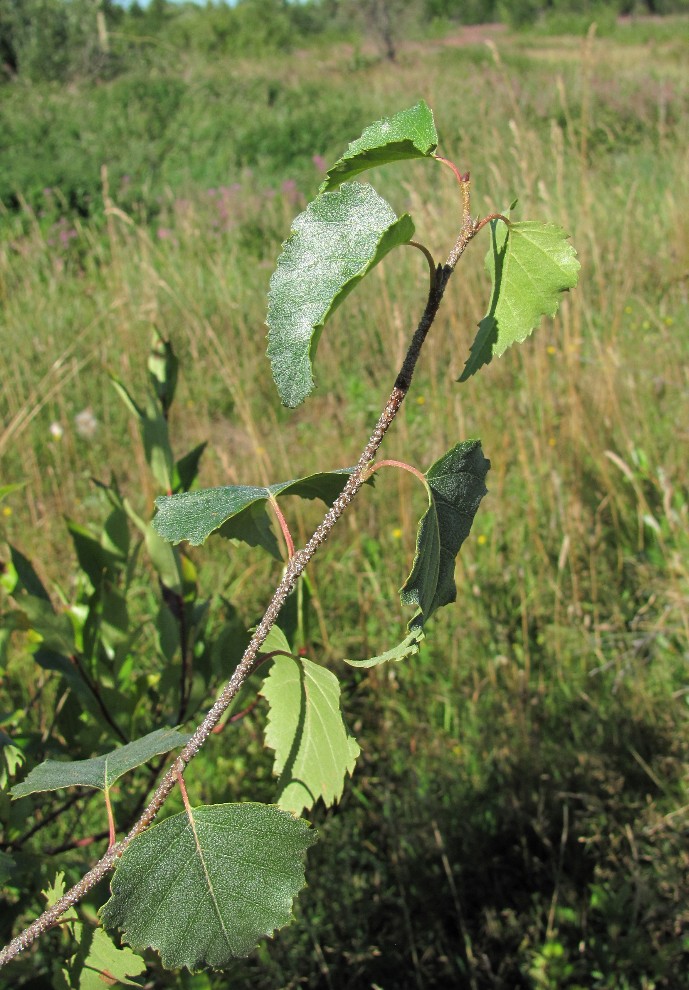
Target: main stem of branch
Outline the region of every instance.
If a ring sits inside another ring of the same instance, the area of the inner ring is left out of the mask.
[[[218,698],[175,761],[161,780],[145,810],[126,836],[117,844],[111,847],[102,859],[73,887],[0,952],[0,967],[6,964],[57,922],[64,912],[77,903],[113,868],[133,839],[151,823],[178,781],[179,776],[201,748],[233,699],[254,670],[260,650],[283,605],[309,561],[327,538],[338,519],[353,500],[366,479],[369,466],[376,454],[409,389],[420,351],[436,315],[450,277],[478,226],[472,219],[469,210],[469,175],[461,177],[463,201],[463,219],[461,231],[445,265],[438,267],[430,289],[426,306],[413,337],[392,391],[375,428],[342,492],[333,504],[303,549],[294,553],[288,563],[283,576],[240,662]]]

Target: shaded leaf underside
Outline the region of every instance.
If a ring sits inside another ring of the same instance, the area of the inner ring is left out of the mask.
[[[269,701],[270,711],[265,734],[266,745],[275,751],[274,771],[279,777],[280,796],[277,803],[283,808],[296,814],[311,808],[319,797],[328,807],[339,800],[342,795],[346,774],[352,772],[360,750],[356,741],[347,731],[340,708],[340,687],[337,677],[327,669],[305,658],[278,656],[273,661],[270,672],[260,692]]]

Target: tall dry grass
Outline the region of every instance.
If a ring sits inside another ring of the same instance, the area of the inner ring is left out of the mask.
[[[386,111],[422,92],[437,113],[443,152],[473,172],[475,212],[503,209],[518,195],[517,216],[548,218],[569,230],[582,262],[581,285],[564,302],[559,316],[465,387],[454,384],[489,294],[479,242],[463,261],[427,347],[407,409],[387,442],[389,454],[428,464],[457,438],[479,434],[493,462],[490,500],[476,526],[486,542],[468,548],[461,571],[498,573],[506,561],[528,561],[531,589],[522,587],[522,648],[529,659],[529,597],[546,600],[556,629],[574,619],[593,633],[609,620],[601,601],[612,574],[622,575],[632,556],[642,570],[648,542],[663,556],[663,579],[687,581],[678,546],[686,526],[686,460],[682,450],[687,420],[686,285],[689,251],[685,212],[689,183],[685,143],[689,98],[677,53],[668,42],[665,61],[654,51],[599,40],[592,31],[587,38],[455,48],[408,52],[397,69],[375,63],[361,70],[361,82]],[[1,448],[5,481],[28,480],[23,498],[14,497],[6,534],[62,567],[66,555],[59,515],[97,516],[101,509],[89,479],[113,472],[144,506],[154,498],[136,431],[107,381],[110,372],[143,390],[145,354],[153,327],[172,339],[185,367],[173,425],[180,453],[203,438],[211,440],[202,475],[203,483],[267,482],[353,461],[392,381],[423,298],[426,273],[411,251],[389,259],[335,317],[321,344],[317,372],[320,389],[306,407],[288,415],[276,402],[264,353],[264,301],[271,265],[304,196],[290,181],[274,194],[251,178],[223,190],[170,190],[154,228],[144,227],[120,209],[103,173],[106,226],[74,224],[74,240],[62,246],[49,238],[36,217],[7,228],[0,250],[5,367]],[[417,163],[373,178],[399,209],[410,208],[420,236],[441,259],[452,241],[459,205],[451,179]],[[373,497],[375,509],[362,508],[350,528],[404,534],[390,540],[409,559],[416,513],[407,478],[386,480],[396,497]],[[91,407],[99,425],[92,439],[78,436],[73,417]],[[329,66],[333,86],[349,81],[350,65],[332,54]],[[675,604],[665,621],[687,629],[686,601],[675,591]],[[382,624],[397,576],[379,597]],[[296,527],[304,536],[311,514],[298,509]],[[270,68],[278,80],[293,70],[287,62]],[[301,71],[306,81],[319,69],[305,62]]]
[[[530,339],[462,386],[456,383],[491,290],[482,263],[488,240],[473,242],[450,286],[403,411],[385,443],[384,454],[427,467],[454,442],[479,435],[493,464],[485,499],[457,566],[458,604],[438,615],[418,663],[386,666],[347,680],[347,714],[365,749],[342,815],[323,816],[323,855],[304,900],[307,936],[296,926],[246,969],[257,986],[284,950],[284,968],[272,985],[306,974],[314,944],[319,954],[310,985],[343,985],[338,978],[392,960],[418,985],[433,985],[431,971],[459,980],[446,918],[455,918],[476,986],[513,986],[559,937],[576,966],[608,957],[607,973],[643,971],[620,943],[618,918],[654,974],[689,918],[686,876],[686,665],[689,630],[687,273],[689,269],[689,88],[681,46],[665,39],[650,47],[597,39],[593,32],[585,39],[503,39],[495,46],[403,50],[397,68],[376,63],[355,67],[342,51],[299,63],[300,79],[321,79],[334,111],[356,84],[383,114],[424,96],[436,111],[443,153],[472,173],[475,212],[505,210],[518,195],[517,217],[550,219],[568,229],[582,262],[580,285]],[[179,454],[208,437],[201,483],[268,483],[354,462],[385,400],[423,302],[428,273],[417,251],[390,256],[338,310],[320,343],[315,396],[293,413],[279,407],[265,356],[265,296],[272,265],[305,192],[290,182],[270,193],[260,175],[228,178],[226,189],[169,189],[151,227],[123,211],[103,174],[106,221],[48,232],[39,217],[5,218],[0,247],[3,365],[2,483],[26,479],[26,488],[5,501],[4,535],[37,560],[41,573],[65,582],[74,564],[60,516],[102,520],[104,509],[90,479],[114,475],[140,511],[150,511],[155,494],[136,429],[107,381],[111,371],[141,396],[152,328],[171,338],[184,366],[170,429]],[[396,591],[408,571],[424,495],[406,472],[382,472],[313,563],[314,647],[320,661],[375,654],[395,643],[405,626]],[[455,235],[461,209],[449,172],[418,162],[371,177],[398,210],[411,209],[421,238],[442,261]],[[253,554],[211,542],[196,553],[204,593],[224,592],[250,620],[265,605],[274,573]],[[311,504],[287,508],[297,541],[304,540],[319,511]],[[238,775],[234,754],[219,753],[204,785],[211,795],[225,772]],[[403,921],[388,941],[368,924],[381,905]],[[245,67],[290,85],[295,62]],[[99,423],[93,437],[79,436],[74,416],[90,407]],[[428,891],[445,911],[438,921]]]

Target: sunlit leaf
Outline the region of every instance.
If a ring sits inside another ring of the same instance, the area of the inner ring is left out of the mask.
[[[419,653],[420,642],[424,639],[424,634],[421,628],[417,626],[411,630],[401,643],[380,655],[364,660],[356,660],[346,659],[343,661],[353,667],[366,668],[376,666],[388,661],[403,661]]]
[[[328,170],[326,178],[320,188],[320,192],[330,190],[370,168],[398,161],[432,156],[438,142],[432,111],[423,100],[414,106],[382,119],[365,128],[360,138],[352,142],[342,157]]]
[[[65,966],[61,966],[54,974],[52,985],[58,990],[99,990],[119,983],[131,986],[141,986],[127,978],[143,973],[146,968],[145,962],[128,948],[118,949],[104,930],[81,922],[73,905],[61,915],[61,924],[67,924],[77,949]],[[53,906],[64,896],[66,890],[64,872],[58,871],[54,880],[43,892],[48,909]]]
[[[479,329],[471,348],[471,352],[459,381],[465,381],[495,357],[501,356],[510,345],[522,341],[538,326],[543,316],[554,316],[558,308],[562,293],[576,285],[580,266],[574,248],[568,241],[566,232],[559,226],[532,221],[516,222],[507,226],[503,221],[491,221],[491,246],[486,257],[486,267],[492,279],[493,289],[489,311],[479,324]]]
[[[138,419],[143,443],[146,460],[157,482],[166,490],[171,490],[174,467],[173,458],[169,438],[168,423],[156,394],[148,395],[145,409],[139,406],[123,383],[111,375],[111,380],[118,394],[132,414]]]
[[[312,367],[324,323],[361,279],[396,246],[410,242],[415,226],[407,213],[398,219],[391,207],[370,186],[357,183],[345,183],[340,189],[320,195],[294,220],[291,235],[285,243],[270,282],[268,315],[268,354],[272,364],[273,376],[282,401],[287,406],[294,407],[303,401],[314,388]]]
[[[277,651],[281,651],[288,654],[292,652],[290,645],[282,628],[275,623],[271,628],[266,637],[261,648],[261,652],[263,655]]]
[[[143,959],[127,947],[119,949],[102,928],[94,928],[88,924],[72,923],[73,935],[78,947],[77,951],[61,969],[64,985],[72,990],[103,990],[107,987],[121,985],[139,987],[143,985],[128,978],[145,973],[146,965]]]
[[[155,756],[166,753],[175,748],[185,745],[190,737],[173,729],[158,729],[135,741],[101,756],[85,760],[67,762],[47,760],[29,773],[23,782],[13,787],[11,793],[14,798],[20,798],[32,793],[74,786],[83,786],[106,790],[123,774],[147,762]]]
[[[46,900],[46,907],[51,908],[63,897],[66,891],[65,876],[64,871],[58,871],[53,882],[48,884],[46,888],[41,891]],[[75,909],[72,905],[61,917],[63,921],[68,921],[77,919],[77,914]]]
[[[226,967],[233,958],[246,956],[260,939],[291,921],[293,900],[305,883],[304,864],[306,852],[317,836],[307,823],[274,806],[249,803],[200,807],[171,817],[138,836],[123,853],[111,881],[112,896],[100,911],[107,929],[121,928],[126,941],[135,948],[151,947],[160,952],[165,968]]]
[[[122,499],[122,505],[128,516],[144,536],[147,551],[151,561],[157,573],[162,586],[179,595],[183,594],[183,585],[182,564],[178,553],[156,531],[152,524],[145,522],[134,510],[128,500]]]
[[[149,379],[164,415],[168,413],[174,399],[178,379],[179,361],[169,340],[165,340],[158,331],[154,330],[152,337],[148,360]]]
[[[296,814],[311,808],[320,797],[327,807],[341,799],[346,773],[352,774],[360,748],[345,726],[340,708],[340,686],[337,677],[327,669],[305,658],[274,657],[270,673],[264,682],[261,693],[269,702],[270,710],[265,736],[267,746],[275,751],[274,771],[279,777],[279,806]]]

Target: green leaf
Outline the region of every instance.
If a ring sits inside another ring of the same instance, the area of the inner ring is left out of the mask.
[[[225,680],[229,678],[240,661],[250,640],[250,635],[236,609],[229,603],[224,603],[225,607],[226,622],[213,637],[209,649],[212,668],[218,676]]]
[[[16,597],[18,607],[25,616],[30,627],[40,638],[45,648],[70,657],[75,651],[74,631],[70,617],[64,612],[56,612],[51,603],[47,599],[29,594],[21,594]]]
[[[130,546],[130,535],[126,512],[122,507],[114,507],[107,518],[101,534],[101,544],[106,552],[113,554],[124,565],[128,561]]]
[[[152,386],[164,415],[166,416],[173,402],[178,378],[179,361],[175,354],[171,343],[163,338],[158,331],[154,329],[148,361],[149,380]]]
[[[100,911],[106,928],[121,928],[127,941],[135,948],[153,947],[160,952],[165,968],[223,968],[234,958],[248,955],[259,939],[290,922],[293,899],[305,884],[304,865],[305,853],[317,836],[307,823],[271,805],[247,803],[200,807],[171,817],[140,834],[123,853],[111,882],[112,896]]]
[[[183,582],[182,567],[179,552],[174,550],[156,531],[152,525],[143,521],[134,510],[128,500],[124,499],[121,504],[128,516],[144,537],[146,548],[154,568],[162,585],[176,594],[183,595]]]
[[[361,279],[396,246],[410,242],[415,227],[408,213],[398,219],[389,204],[368,185],[347,182],[338,191],[321,194],[295,219],[290,236],[285,243],[270,282],[268,314],[268,354],[272,364],[273,376],[283,403],[291,408],[302,402],[314,388],[312,366],[324,323]]]
[[[105,548],[86,528],[71,520],[67,520],[67,528],[70,533],[80,567],[88,577],[94,589],[99,588],[103,580],[114,580],[118,569],[123,563],[122,556]]]
[[[5,789],[10,779],[15,776],[17,771],[25,762],[25,756],[23,751],[12,743],[10,737],[0,730],[0,788]]]
[[[0,885],[5,886],[13,878],[17,865],[13,857],[0,849]]]
[[[369,668],[383,663],[390,660],[399,661],[405,660],[419,652],[420,643],[424,638],[424,634],[421,628],[417,626],[413,628],[401,643],[389,650],[378,656],[364,660],[357,660],[345,659],[344,662],[351,666],[359,668]]]
[[[186,492],[171,496],[162,496],[156,499],[157,512],[152,524],[157,533],[174,545],[185,539],[193,545],[200,545],[215,531],[220,530],[223,537],[243,540],[251,545],[261,545],[279,559],[278,544],[272,532],[266,510],[268,500],[284,495],[294,495],[309,499],[319,498],[330,506],[341,493],[353,469],[342,469],[318,474],[265,487],[251,486],[228,486]]]
[[[105,986],[121,983],[131,986],[141,986],[127,978],[144,972],[146,967],[144,961],[129,949],[118,949],[103,929],[81,923],[73,906],[61,915],[61,923],[67,922],[72,936],[79,947],[66,966],[60,967],[54,975],[54,987],[72,990],[101,990]],[[56,874],[54,882],[43,891],[49,909],[65,895],[64,871]]]
[[[102,725],[102,706],[110,692],[101,685],[99,698],[96,694],[93,687],[85,678],[81,670],[75,663],[72,655],[74,647],[69,651],[67,656],[51,648],[41,645],[34,652],[34,659],[41,668],[59,673],[78,699],[83,707]]]
[[[425,476],[430,505],[419,523],[415,556],[411,572],[400,592],[402,604],[417,606],[417,611],[410,621],[409,632],[422,627],[436,609],[456,600],[456,587],[454,579],[455,559],[469,532],[482,497],[486,494],[485,479],[491,463],[483,456],[480,440],[470,440],[458,444],[431,466]]]
[[[156,730],[135,741],[101,756],[85,760],[67,762],[48,760],[38,766],[28,774],[24,781],[11,789],[12,798],[20,798],[29,794],[74,786],[83,786],[106,790],[123,774],[147,762],[157,755],[163,754],[186,744],[190,736],[170,728]]]
[[[167,490],[171,490],[174,468],[173,457],[169,439],[168,425],[156,395],[150,395],[145,410],[138,405],[122,382],[111,375],[111,380],[122,401],[138,420],[142,438],[146,460],[156,481]]]
[[[326,178],[319,189],[321,193],[335,188],[341,183],[370,168],[402,160],[431,157],[437,146],[438,140],[432,112],[423,100],[413,106],[390,117],[381,119],[365,129],[360,138],[351,143],[343,156],[328,170]]]
[[[7,589],[10,594],[16,594],[20,591],[25,591],[28,595],[39,598],[49,602],[49,596],[45,588],[30,561],[15,547],[10,545],[11,561],[15,577],[15,583]]]
[[[173,482],[172,487],[173,491],[188,491],[192,486],[198,474],[200,461],[208,442],[204,441],[174,463]]]
[[[494,284],[489,311],[479,324],[479,329],[471,348],[471,352],[459,381],[465,381],[495,357],[501,356],[510,345],[523,341],[539,324],[543,315],[554,316],[558,308],[561,294],[576,285],[580,266],[574,248],[567,240],[567,233],[559,226],[532,221],[511,223],[508,227],[503,221],[491,221],[491,247],[484,262]]]
[[[260,651],[262,655],[277,651],[282,651],[290,655],[293,652],[289,642],[282,628],[275,623],[269,631],[264,641]]]
[[[269,701],[270,711],[265,734],[266,745],[275,751],[274,773],[280,777],[278,806],[297,814],[312,807],[319,797],[328,807],[338,801],[342,795],[346,773],[351,774],[360,751],[355,739],[349,735],[340,710],[340,686],[335,674],[308,659],[279,656],[273,659],[272,668],[260,692]]]
[[[48,909],[54,906],[64,895],[66,891],[65,876],[64,871],[58,871],[52,884],[48,884],[47,888],[41,891],[46,900],[46,906]],[[63,921],[69,921],[76,920],[78,916],[74,907],[70,906],[67,910],[61,917]]]
[[[21,489],[26,486],[27,482],[20,482],[18,483],[12,483],[0,486],[0,503],[9,495]]]
[[[89,925],[77,923],[73,925],[74,935],[80,945],[76,954],[62,970],[67,985],[73,990],[100,990],[114,984],[121,984],[137,987],[142,985],[129,979],[146,971],[146,965],[143,959],[127,947],[121,949],[117,947],[102,928],[93,928]]]

